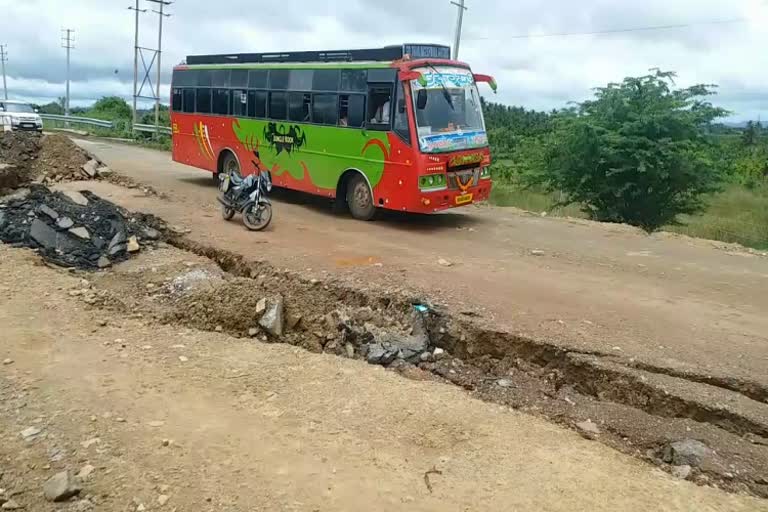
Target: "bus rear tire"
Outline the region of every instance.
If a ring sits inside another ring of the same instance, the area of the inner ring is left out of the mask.
[[[357,174],[349,180],[346,192],[346,198],[347,204],[352,215],[355,219],[367,221],[374,219],[377,212],[372,193],[367,181],[362,175]]]
[[[227,150],[222,160],[222,164],[220,170],[221,173],[227,174],[236,173],[238,177],[242,178],[242,173],[239,162],[233,153]],[[217,175],[214,176],[218,179]]]

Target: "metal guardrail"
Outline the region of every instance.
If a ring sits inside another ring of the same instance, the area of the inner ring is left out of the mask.
[[[111,129],[114,128],[114,122],[97,119],[80,117],[49,114],[40,114],[40,116],[43,120],[67,122],[68,123],[85,125],[94,126]]]
[[[173,130],[169,127],[151,125],[143,124],[134,124],[133,127],[134,131],[146,132],[151,133],[157,133],[167,135],[171,135]]]

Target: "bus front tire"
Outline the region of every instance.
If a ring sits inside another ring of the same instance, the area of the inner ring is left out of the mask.
[[[346,199],[350,212],[355,219],[368,221],[373,219],[376,214],[376,206],[373,199],[372,192],[367,181],[362,175],[357,174],[350,179],[347,188]]]

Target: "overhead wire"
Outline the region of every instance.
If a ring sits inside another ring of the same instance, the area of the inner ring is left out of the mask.
[[[714,20],[675,24],[612,29],[594,31],[576,32],[565,32],[538,34],[534,33],[495,37],[465,37],[464,40],[500,40],[545,38],[578,36],[601,35],[623,33],[652,31],[681,29],[699,26],[731,24],[744,23],[750,21],[746,18],[731,18],[733,19]]]

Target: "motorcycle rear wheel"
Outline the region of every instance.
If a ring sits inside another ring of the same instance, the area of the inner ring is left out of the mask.
[[[265,229],[270,224],[272,217],[272,209],[271,204],[266,204],[258,205],[255,203],[250,203],[243,208],[242,217],[243,215],[243,222],[248,229],[254,231],[260,231]]]
[[[230,220],[234,217],[235,213],[235,209],[226,207],[227,206],[222,206],[222,211],[221,209],[222,217],[225,221],[229,221]]]

